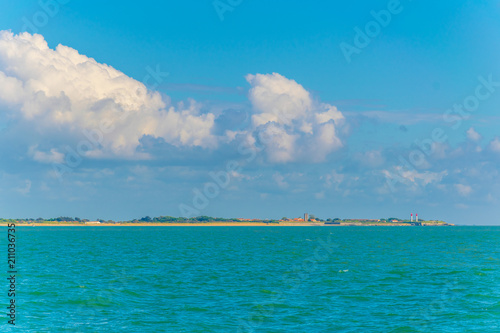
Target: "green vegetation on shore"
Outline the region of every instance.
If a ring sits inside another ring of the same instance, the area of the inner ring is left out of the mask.
[[[97,219],[94,220],[84,219],[77,217],[69,217],[47,218],[49,219],[41,218],[6,219],[0,218],[0,223],[38,224],[86,224],[99,222],[100,223],[112,224],[121,223],[119,224],[128,223],[132,224],[151,223],[208,223],[218,223],[225,222],[229,223],[246,222],[278,223],[278,220],[243,219],[235,218],[224,218],[205,216],[191,217],[193,218],[175,217],[168,216],[152,217],[147,216],[139,219],[120,221]]]
[[[75,217],[63,217],[44,219],[45,218],[11,219],[6,219],[0,218],[0,223],[37,224],[71,224],[75,225],[98,224],[177,224],[183,224],[238,223],[254,223],[292,225],[295,224],[328,225],[397,225],[434,226],[452,225],[443,221],[433,220],[423,220],[421,219],[417,222],[398,218],[366,219],[349,219],[331,218],[323,219],[310,215],[309,221],[305,221],[301,218],[296,218],[290,219],[284,216],[281,220],[265,219],[220,218],[219,217],[201,216],[189,218],[168,216],[152,217],[147,216],[139,219],[124,221],[104,220],[100,219],[92,220]]]

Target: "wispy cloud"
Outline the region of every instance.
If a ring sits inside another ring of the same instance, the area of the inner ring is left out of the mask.
[[[343,113],[348,117],[365,117],[371,119],[377,120],[386,123],[392,123],[402,125],[412,125],[420,123],[434,123],[443,121],[442,114],[440,113],[426,113],[411,111],[389,111],[373,110],[371,111],[363,111],[357,112],[349,111]]]

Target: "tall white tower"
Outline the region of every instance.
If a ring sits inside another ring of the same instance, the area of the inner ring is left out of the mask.
[[[410,221],[413,222],[413,213],[411,213],[411,217]]]
[[[416,222],[418,222],[418,214],[416,214]]]

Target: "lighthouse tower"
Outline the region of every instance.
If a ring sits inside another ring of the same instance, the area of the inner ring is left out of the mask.
[[[411,217],[410,221],[413,222],[413,213],[411,213]]]
[[[418,214],[416,214],[416,222],[418,222]]]

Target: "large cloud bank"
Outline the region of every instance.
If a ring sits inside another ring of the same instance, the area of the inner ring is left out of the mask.
[[[143,136],[148,135],[163,139],[167,142],[177,146],[191,146],[212,147],[217,143],[211,133],[215,118],[213,114],[201,114],[199,105],[192,100],[188,105],[171,106],[156,92],[148,91],[144,84],[105,64],[101,64],[71,48],[59,44],[55,50],[49,48],[43,36],[25,33],[17,35],[3,30],[0,34],[0,105],[14,112],[15,116],[26,122],[31,122],[43,135],[62,128],[67,129],[67,134],[80,134],[86,131],[100,131],[102,136],[100,144],[87,151],[87,155],[102,156],[134,156]],[[50,156],[58,157],[60,152],[53,150],[49,153],[33,151],[33,157],[50,162]]]
[[[60,163],[64,161],[69,146],[75,147],[85,139],[92,139],[93,145],[84,147],[82,155],[94,158],[152,158],[141,147],[141,139],[148,136],[180,148],[199,147],[207,149],[214,149],[235,138],[235,134],[227,133],[216,136],[216,112],[201,112],[202,105],[192,100],[172,106],[169,97],[147,89],[144,84],[107,65],[81,54],[77,50],[60,44],[54,49],[50,48],[42,35],[25,33],[15,35],[9,31],[0,31],[0,110],[5,111],[18,127],[35,135],[25,137],[25,153],[34,160],[43,163]],[[316,101],[306,89],[296,82],[276,73],[245,76],[251,87],[249,92],[251,123],[239,132],[246,141],[256,145],[262,137],[267,137],[265,156],[269,162],[280,163],[304,160],[315,162],[323,161],[327,155],[343,145],[338,133],[344,121],[343,115],[334,106]]]

